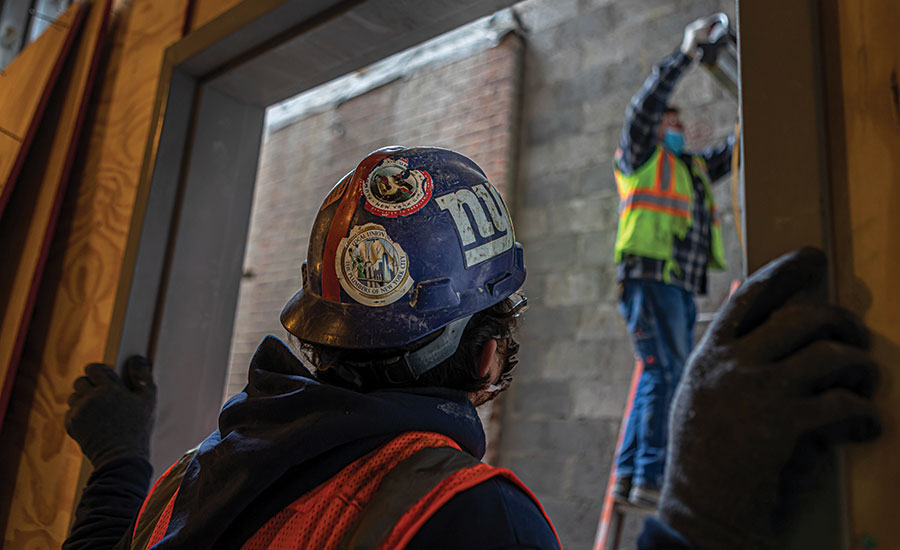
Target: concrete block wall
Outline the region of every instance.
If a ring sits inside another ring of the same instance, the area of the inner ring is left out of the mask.
[[[721,11],[734,16],[734,0],[527,0],[514,7],[525,28],[526,51],[524,101],[515,211],[516,232],[525,249],[530,310],[523,318],[521,363],[503,414],[499,461],[512,469],[536,492],[556,525],[565,548],[584,550],[592,547],[634,361],[631,341],[616,309],[616,283],[613,256],[618,200],[612,173],[612,157],[617,146],[625,108],[654,64],[679,46],[684,26],[695,18]],[[683,108],[688,149],[710,145],[732,132],[738,106],[702,68],[695,67],[681,80],[672,100]],[[730,282],[742,273],[731,205],[730,180],[718,183],[716,193],[722,218],[730,271],[712,275],[709,296],[697,301],[701,312],[714,312],[727,294]],[[623,548],[632,547],[639,521],[629,521]]]
[[[262,146],[245,262],[233,336],[225,399],[244,388],[250,358],[265,334],[285,335],[278,318],[283,305],[300,286],[300,265],[305,259],[309,233],[322,200],[334,184],[372,150],[388,145],[435,145],[455,149],[473,158],[502,193],[507,189],[519,105],[522,41],[514,34],[509,34],[496,46],[447,65],[425,67],[406,78],[396,80],[347,101],[328,111],[312,113],[269,135]]]

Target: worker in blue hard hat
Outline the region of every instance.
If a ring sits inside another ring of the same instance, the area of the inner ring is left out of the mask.
[[[323,203],[313,229],[301,290],[284,306],[282,322],[301,347],[313,372],[279,340],[267,336],[253,357],[247,387],[224,406],[215,432],[165,472],[148,492],[151,469],[147,458],[156,392],[149,364],[139,357],[127,361],[122,378],[103,364],[90,364],[69,399],[66,427],[95,467],[79,503],[66,550],[200,548],[292,549],[335,548],[440,548],[529,549],[559,548],[558,538],[537,500],[511,472],[481,463],[485,435],[474,409],[508,387],[516,360],[515,323],[526,302],[517,290],[526,272],[504,202],[476,165],[461,155],[440,149],[387,149],[375,152],[339,183]],[[878,369],[867,356],[868,331],[854,314],[825,303],[826,261],[820,250],[804,249],[782,257],[751,276],[731,298],[694,353],[677,392],[671,418],[670,454],[658,516],[649,517],[637,545],[640,550],[733,550],[778,548],[782,513],[797,482],[833,442],[870,440],[880,432],[872,400]],[[414,193],[373,193],[371,183],[382,174],[403,174]]]
[[[707,270],[726,268],[722,236],[712,193],[712,183],[731,171],[733,137],[707,150],[692,152],[685,149],[684,127],[677,108],[669,104],[669,98],[679,78],[691,64],[717,15],[688,24],[680,48],[657,65],[629,104],[615,159],[614,173],[620,199],[618,228],[615,246],[619,292],[618,305],[632,337],[637,358],[644,366],[617,459],[613,497],[640,506],[655,507],[659,498],[666,453],[668,411],[674,391],[693,344],[696,313],[695,295],[707,293]]]
[[[302,269],[302,286],[283,309],[280,320],[298,346],[299,358],[280,340],[269,335],[252,358],[247,387],[224,405],[216,431],[164,473],[147,494],[150,472],[147,456],[155,391],[148,363],[136,357],[126,365],[124,381],[104,365],[89,365],[70,399],[67,427],[95,468],[81,499],[72,532],[63,548],[249,548],[253,549],[432,548],[558,549],[560,541],[538,501],[511,471],[482,463],[486,437],[475,409],[509,387],[518,347],[513,331],[527,301],[519,291],[525,278],[524,260],[504,200],[479,167],[465,156],[445,149],[388,147],[371,153],[336,185],[319,209]]]

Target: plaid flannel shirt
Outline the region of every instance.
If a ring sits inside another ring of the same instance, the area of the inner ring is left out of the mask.
[[[620,140],[620,154],[617,160],[619,170],[625,174],[631,173],[648,161],[654,152],[658,141],[657,130],[676,82],[692,60],[679,51],[665,58],[652,72],[632,99],[626,111],[626,117]],[[693,224],[683,240],[676,237],[673,247],[673,257],[682,271],[681,275],[672,274],[670,283],[677,285],[692,293],[705,294],[707,289],[707,269],[710,253],[711,217],[704,207],[705,192],[703,182],[692,173],[694,195],[693,208]],[[692,163],[691,156],[698,156],[706,161],[709,177],[714,182],[730,172],[732,150],[734,140],[733,136],[722,143],[704,150],[691,153],[683,153],[679,158],[690,167]],[[626,254],[616,268],[619,281],[630,279],[647,279],[663,281],[665,261]]]

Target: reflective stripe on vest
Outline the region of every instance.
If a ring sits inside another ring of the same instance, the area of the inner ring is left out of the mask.
[[[465,453],[449,437],[429,432],[407,432],[348,465],[330,479],[302,496],[273,517],[242,545],[242,550],[294,550],[298,549],[369,550],[403,548],[434,513],[455,495],[493,477],[502,476],[521,488],[543,510],[534,495],[508,470],[487,465]],[[134,538],[131,545],[134,550],[150,549],[165,536],[178,488],[166,479],[180,480],[189,461],[183,458],[157,482],[144,504],[138,518],[135,531],[153,533],[143,541]],[[149,521],[143,516],[151,509],[160,511]],[[177,468],[184,461],[185,467]]]
[[[693,155],[689,166],[658,145],[650,159],[631,173],[623,174],[616,166],[614,173],[620,199],[618,227],[613,257],[618,264],[628,254],[665,261],[663,282],[670,282],[672,273],[679,275],[681,270],[674,258],[674,238],[684,239],[693,223],[694,200],[703,200],[703,206],[709,212],[711,221],[709,259],[708,266],[713,269],[722,269],[726,267],[721,232],[721,223],[717,216],[705,161],[700,157]],[[701,197],[695,196],[695,187],[691,177],[699,178],[705,188]],[[622,154],[617,150],[617,159]]]
[[[677,191],[676,180],[676,156],[660,148],[661,157],[657,163],[654,178],[654,184],[652,188],[636,186],[630,189],[623,183],[619,170],[614,171],[620,199],[619,210],[620,217],[634,209],[643,209],[663,213],[690,220],[692,216],[692,196]]]

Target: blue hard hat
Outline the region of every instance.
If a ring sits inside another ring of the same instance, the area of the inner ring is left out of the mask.
[[[302,287],[286,304],[280,316],[285,329],[305,343],[348,349],[381,349],[402,347],[449,325],[455,335],[451,353],[455,349],[466,320],[476,313],[499,303],[521,287],[526,275],[521,244],[516,242],[513,226],[503,199],[475,162],[452,150],[432,147],[386,147],[369,154],[331,190],[319,210],[309,240],[308,257],[302,268]]]

